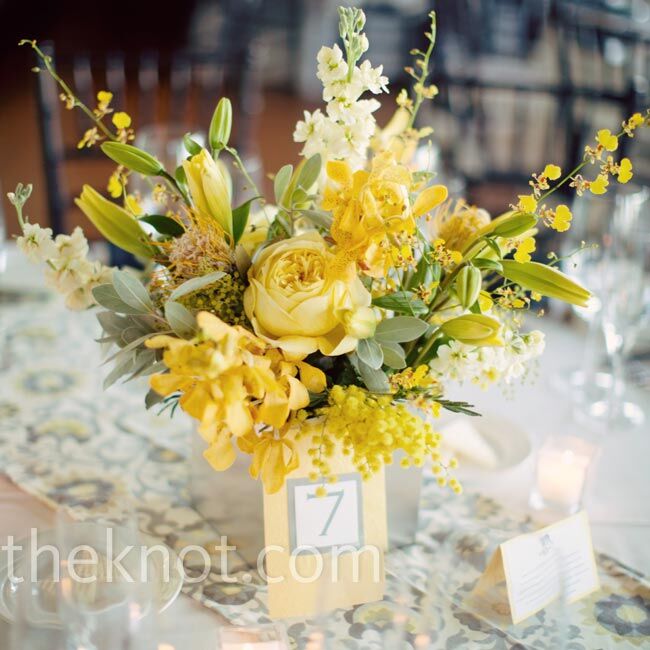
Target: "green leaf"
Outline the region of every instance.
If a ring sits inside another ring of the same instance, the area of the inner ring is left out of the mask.
[[[134,356],[132,352],[124,359],[119,361],[112,370],[106,377],[103,382],[103,390],[107,389],[123,376],[131,372],[134,367]]]
[[[192,313],[181,304],[173,301],[166,301],[164,308],[165,317],[174,333],[183,338],[191,338],[196,332],[196,321]]]
[[[385,341],[400,342],[406,342],[414,340],[420,337],[428,330],[429,326],[426,322],[418,318],[410,316],[399,316],[381,321],[377,327],[375,337],[380,343]]]
[[[202,148],[200,144],[191,138],[191,133],[187,132],[183,137],[183,143],[186,150],[191,156],[199,154]]]
[[[135,313],[149,313],[154,311],[153,304],[147,290],[137,278],[125,271],[115,270],[113,273],[113,285],[121,300],[123,301],[134,309],[139,310]]]
[[[371,338],[359,340],[356,352],[359,359],[373,369],[377,369],[381,368],[383,361],[383,351],[379,344]]]
[[[175,237],[183,235],[185,231],[185,229],[181,223],[170,217],[164,215],[152,214],[139,217],[139,221],[145,222],[153,227],[158,233]]]
[[[122,347],[115,353],[103,361],[102,366],[114,360],[120,359],[129,354],[137,348],[143,345],[145,341],[155,335],[155,332],[150,332],[131,341],[126,345]]]
[[[315,225],[326,230],[330,230],[333,220],[331,213],[319,210],[301,209],[300,213],[306,217]]]
[[[104,332],[110,336],[119,336],[130,323],[129,319],[123,316],[120,316],[112,311],[101,311],[96,314],[98,320]]]
[[[485,242],[495,253],[498,257],[502,257],[502,252],[497,242],[492,239],[488,238],[486,238]]]
[[[308,193],[304,189],[300,187],[296,187],[293,191],[291,195],[291,205],[297,205],[306,203],[309,197]]]
[[[424,302],[415,296],[412,292],[404,291],[399,291],[373,299],[372,304],[381,308],[407,314],[423,314],[427,313],[428,309]]]
[[[274,194],[277,205],[282,205],[282,199],[291,178],[293,171],[293,165],[287,164],[278,171],[274,179]]]
[[[384,358],[384,364],[393,369],[401,369],[406,367],[405,354],[404,349],[397,343],[386,341],[380,343]]]
[[[122,314],[142,314],[141,310],[132,307],[121,299],[117,292],[112,284],[108,283],[97,286],[91,290],[95,300],[98,304],[112,312],[116,312]]]
[[[498,272],[502,272],[502,266],[499,261],[493,260],[486,258],[472,258],[472,264],[478,268],[481,269],[493,270]]]
[[[368,390],[374,393],[390,393],[390,386],[386,374],[380,369],[373,369],[364,362],[360,360],[356,353],[352,353],[347,356]]]
[[[314,185],[320,175],[322,162],[320,154],[316,153],[306,161],[300,170],[296,185],[307,191]]]
[[[164,396],[159,394],[150,388],[145,397],[145,408],[148,410],[154,406],[160,403],[164,400]]]
[[[169,297],[169,300],[174,301],[183,296],[196,291],[214,283],[223,277],[225,273],[221,271],[217,271],[206,275],[190,279],[185,282],[172,291]]]
[[[184,167],[180,165],[174,170],[174,177],[179,185],[186,189],[187,186],[187,178]]]
[[[245,230],[249,216],[251,203],[261,197],[256,196],[248,200],[236,208],[232,212],[233,234],[234,246],[238,243]]]
[[[133,380],[135,378],[147,373],[148,369],[156,362],[156,350],[143,349],[145,350],[138,351],[133,361],[133,367],[129,376],[125,381],[126,382]]]

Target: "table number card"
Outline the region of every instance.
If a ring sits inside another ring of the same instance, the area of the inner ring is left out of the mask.
[[[563,595],[568,603],[574,602],[600,588],[586,511],[582,512],[532,533],[524,534],[502,543],[492,557],[484,573],[474,590],[474,594],[484,593],[505,581],[512,622],[516,624],[536,613]]]
[[[317,612],[379,600],[384,596],[384,554],[387,544],[385,492],[383,471],[364,482],[346,456],[330,460],[331,469],[338,479],[335,483],[325,485],[326,495],[317,497],[316,490],[321,484],[308,479],[309,467],[301,467],[292,472],[279,492],[264,496],[265,539],[267,548],[266,565],[269,613],[272,618],[312,615]],[[298,445],[306,448],[297,450],[305,459],[308,440],[301,440]]]

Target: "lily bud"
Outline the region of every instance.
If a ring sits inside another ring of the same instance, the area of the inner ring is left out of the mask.
[[[482,282],[482,274],[478,268],[471,266],[464,266],[458,273],[455,283],[456,294],[462,307],[467,309],[475,303],[481,290]]]
[[[480,346],[499,346],[503,344],[502,340],[498,336],[501,326],[500,322],[488,316],[480,314],[467,314],[465,315],[451,319],[441,325],[440,330],[449,337],[466,344]]]
[[[202,214],[215,219],[229,235],[233,234],[230,184],[229,179],[223,169],[212,157],[205,148],[198,153],[182,163],[194,207]]]
[[[102,143],[101,148],[103,153],[116,163],[138,173],[149,176],[153,176],[160,175],[164,170],[162,164],[155,158],[146,152],[131,145],[119,142],[110,142]]]
[[[512,211],[499,216],[478,230],[470,240],[466,243],[462,252],[465,253],[481,238],[487,235],[506,238],[510,238],[515,237],[532,229],[537,223],[538,217],[532,213],[516,212]]]
[[[591,295],[589,291],[555,268],[531,261],[522,263],[511,260],[503,260],[501,276],[525,288],[539,293],[548,297],[555,298],[573,305],[585,307]]]
[[[346,333],[354,338],[363,339],[369,338],[373,336],[375,332],[377,324],[377,316],[374,310],[370,307],[359,307],[358,309],[348,312],[343,318],[343,322]]]
[[[122,249],[140,257],[151,258],[154,252],[149,240],[137,221],[124,209],[105,198],[90,186],[84,185],[80,197],[74,200],[76,204],[107,240]]]
[[[232,125],[232,106],[229,98],[222,98],[219,102],[216,108],[211,121],[209,129],[209,143],[213,150],[217,152],[227,146],[230,137]]]

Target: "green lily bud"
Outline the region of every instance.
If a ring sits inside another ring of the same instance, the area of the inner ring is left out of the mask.
[[[507,238],[515,237],[535,227],[538,217],[532,213],[514,212],[512,211],[499,216],[478,230],[472,238],[464,246],[463,253],[468,252],[475,243],[484,236],[491,236]]]
[[[232,106],[229,98],[222,98],[218,103],[212,118],[209,129],[209,141],[210,145],[214,151],[219,151],[226,147],[230,137],[232,125]]]
[[[462,307],[467,309],[475,303],[481,290],[482,282],[482,274],[478,268],[471,266],[464,266],[459,272],[456,278],[455,285],[456,294]]]
[[[501,326],[500,322],[488,316],[480,314],[468,314],[448,320],[440,326],[440,330],[449,337],[466,344],[480,346],[498,346],[503,344],[502,340],[498,336]]]
[[[162,164],[155,158],[146,152],[131,145],[119,142],[111,142],[104,142],[101,146],[102,151],[112,160],[118,164],[138,173],[148,176],[156,176],[161,174],[164,170]]]
[[[520,263],[513,260],[502,260],[502,269],[501,275],[508,280],[530,290],[535,291],[545,296],[558,299],[577,306],[585,307],[591,295],[589,291],[555,268],[535,262]]]
[[[137,220],[132,217],[127,211],[105,198],[90,186],[84,185],[80,197],[74,200],[76,204],[107,240],[120,248],[137,256],[147,258],[153,257],[154,251],[145,233],[140,226]]]
[[[503,220],[499,221],[501,217],[491,222],[493,228],[490,234],[497,237],[510,238],[515,237],[522,234],[535,227],[538,218],[532,213],[515,212],[508,215],[503,215]]]

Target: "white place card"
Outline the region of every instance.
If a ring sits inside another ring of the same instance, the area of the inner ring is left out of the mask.
[[[505,580],[512,621],[516,624],[534,614],[562,596],[570,604],[599,589],[599,580],[594,555],[589,525],[585,510],[535,532],[524,534],[502,543],[493,556],[475,589],[475,593],[483,592]]]

